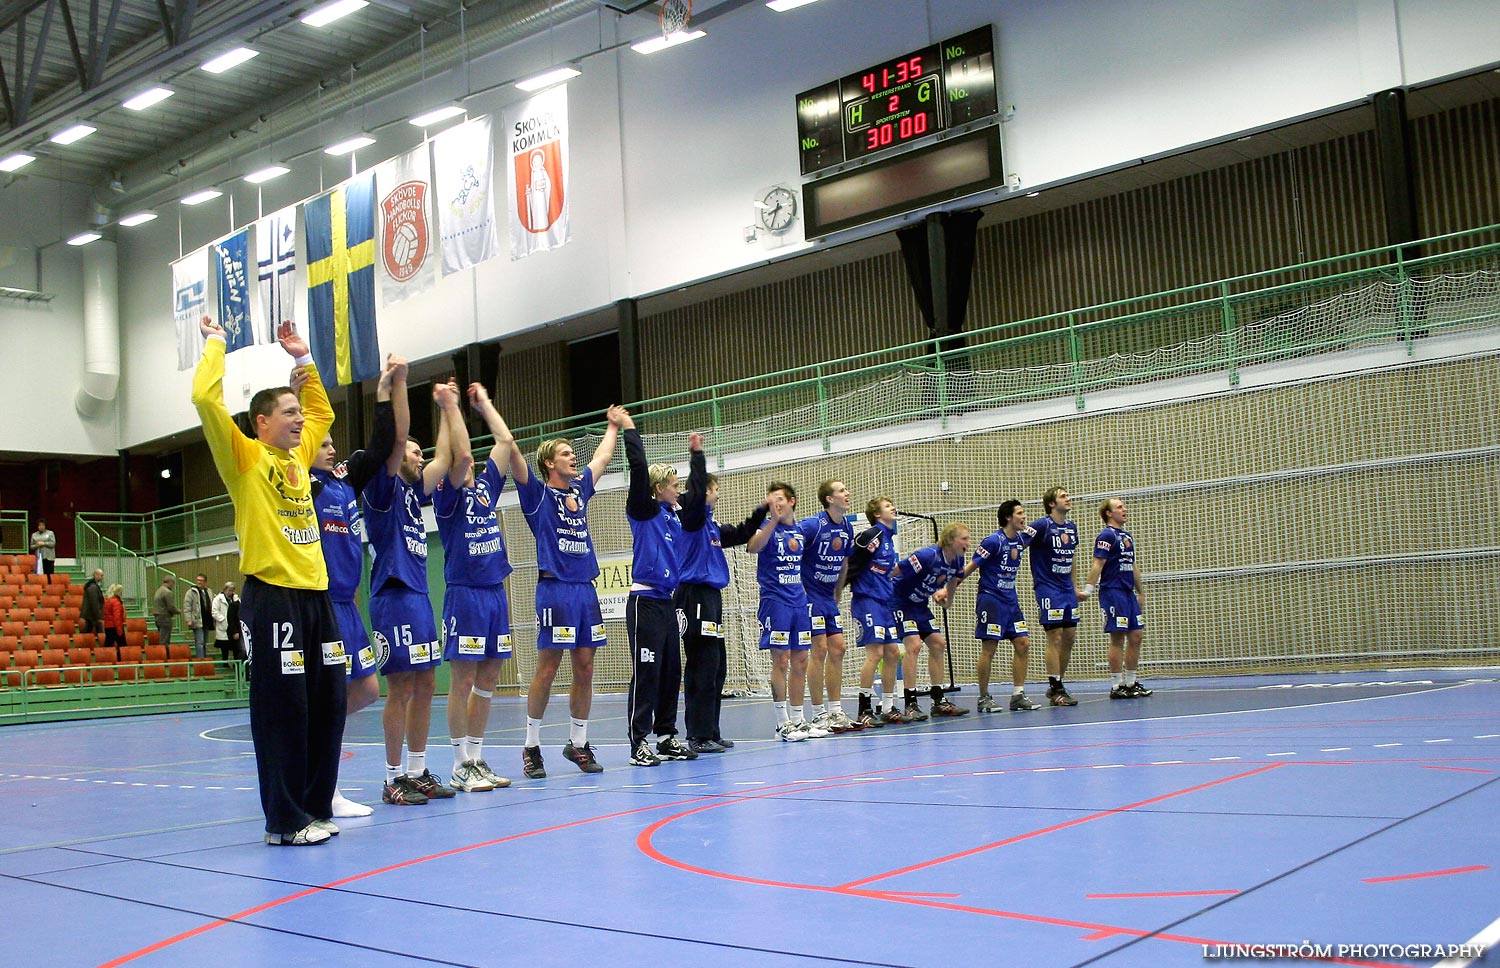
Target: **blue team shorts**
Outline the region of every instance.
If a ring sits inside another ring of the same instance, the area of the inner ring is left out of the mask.
[[[1144,620],[1138,599],[1134,592],[1114,589],[1101,589],[1098,593],[1098,602],[1104,617],[1104,629],[1107,633],[1124,632],[1144,629]]]
[[[1075,590],[1070,586],[1067,590],[1051,589],[1038,589],[1036,596],[1039,608],[1039,620],[1044,629],[1076,626],[1080,620],[1080,609]]]
[[[1004,599],[989,594],[979,594],[976,599],[976,616],[975,639],[983,641],[1012,640],[1029,635],[1026,621],[1017,601]]]
[[[859,633],[859,646],[867,648],[898,644],[900,640],[893,614],[889,606],[883,602],[866,596],[856,596],[852,599],[851,608]]]
[[[537,648],[571,649],[576,646],[599,647],[607,644],[606,632],[596,590],[591,583],[569,582],[549,577],[541,577],[537,584],[535,598],[536,613],[539,625]]]
[[[808,607],[811,624],[811,633],[814,637],[837,634],[841,635],[845,632],[841,612],[836,600],[831,597],[817,596],[808,593]]]
[[[506,659],[512,655],[512,639],[507,597],[503,585],[481,586],[448,585],[444,594],[442,635],[444,644],[443,657],[445,661],[481,661],[487,659]]]
[[[759,649],[804,651],[811,649],[811,629],[807,605],[793,605],[778,601],[764,599],[760,602],[758,617],[761,633]]]
[[[372,639],[381,675],[435,669],[442,661],[440,644],[430,602],[426,593],[400,586],[381,589],[372,596],[370,604]]]
[[[930,635],[941,632],[933,621],[934,617],[930,607],[909,602],[903,602],[893,612],[901,637],[918,636],[924,639]]]
[[[347,677],[352,680],[366,677],[377,672],[377,657],[365,628],[363,619],[356,604],[349,602],[332,601],[332,606],[344,644]]]

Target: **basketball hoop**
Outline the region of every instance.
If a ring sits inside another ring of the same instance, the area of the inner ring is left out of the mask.
[[[659,22],[664,37],[668,37],[687,29],[692,15],[692,0],[663,0],[659,16]]]

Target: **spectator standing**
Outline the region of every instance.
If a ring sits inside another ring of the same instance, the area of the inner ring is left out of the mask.
[[[160,644],[169,645],[175,617],[181,611],[176,607],[174,594],[175,576],[167,575],[162,579],[162,583],[155,592],[153,598],[152,613],[160,639]]]
[[[214,597],[211,608],[215,642],[223,661],[229,661],[231,655],[238,657],[239,651],[240,633],[238,620],[239,600],[234,583],[226,582],[218,595]]]
[[[54,533],[48,529],[44,519],[38,519],[36,530],[31,535],[30,546],[37,559],[37,572],[49,575],[54,573],[56,537]]]
[[[125,645],[125,611],[122,599],[123,585],[116,583],[110,586],[104,600],[102,612],[103,616],[104,642],[105,647],[118,649]]]
[[[194,657],[201,659],[206,657],[206,649],[209,641],[213,639],[215,624],[212,612],[212,598],[207,587],[207,576],[200,573],[195,577],[195,585],[184,594],[182,611],[186,625],[192,630],[194,638]]]
[[[93,572],[91,578],[84,584],[83,599],[80,615],[83,632],[99,634],[104,631],[105,588],[103,583],[104,571],[97,568]]]

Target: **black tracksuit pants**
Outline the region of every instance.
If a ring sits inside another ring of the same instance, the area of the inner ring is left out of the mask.
[[[327,592],[288,588],[267,584],[252,576],[245,579],[240,612],[250,656],[250,722],[267,833],[294,834],[315,819],[329,819],[336,785],[346,709],[346,672],[340,632]]]
[[[627,699],[630,741],[632,749],[651,733],[664,737],[677,734],[678,695],[682,676],[681,635],[677,613],[670,598],[656,598],[632,591],[627,598],[626,621],[631,651],[633,672]]]
[[[676,605],[684,620],[683,642],[685,657],[685,723],[689,740],[720,739],[720,716],[727,661],[722,624],[722,590],[705,584],[683,584],[677,589]]]

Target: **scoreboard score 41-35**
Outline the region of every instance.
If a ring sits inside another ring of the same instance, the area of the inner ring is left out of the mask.
[[[943,131],[999,114],[995,80],[992,26],[987,25],[935,45],[931,45],[865,69],[800,94],[796,97],[801,174],[807,175],[918,141]]]

